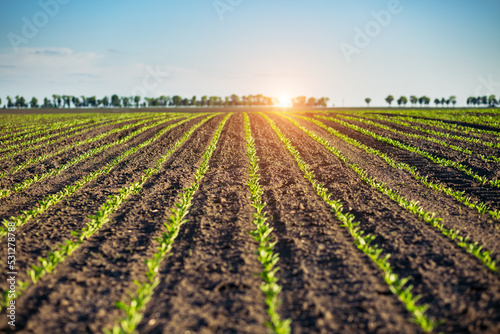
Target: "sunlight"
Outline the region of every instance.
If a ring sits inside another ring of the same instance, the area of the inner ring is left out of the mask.
[[[276,106],[285,108],[293,106],[292,105],[292,99],[290,96],[284,95],[282,95],[277,98],[278,102],[276,105]]]

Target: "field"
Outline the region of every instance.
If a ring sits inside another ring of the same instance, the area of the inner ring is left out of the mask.
[[[0,234],[2,250],[0,277],[0,332],[45,333],[224,333],[416,333],[427,332],[462,333],[500,333],[500,112],[496,110],[398,110],[356,111],[327,111],[203,113],[109,113],[0,115]]]

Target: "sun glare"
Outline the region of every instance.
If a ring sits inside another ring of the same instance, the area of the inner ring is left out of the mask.
[[[291,107],[292,105],[291,97],[285,95],[281,95],[283,96],[278,97],[278,102],[277,106],[280,107]]]

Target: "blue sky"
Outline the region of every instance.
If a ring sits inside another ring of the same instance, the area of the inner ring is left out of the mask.
[[[263,94],[273,96],[328,96],[336,106],[362,106],[366,97],[372,98],[374,105],[385,105],[384,99],[388,94],[438,97],[456,95],[461,105],[469,95],[500,95],[500,0],[433,0],[372,0],[356,1],[320,0],[225,0],[143,1],[121,0],[2,0],[0,7],[0,97],[3,103],[7,95],[22,95],[29,99],[33,96],[40,98],[54,94],[102,96],[116,93],[123,96],[197,95]]]

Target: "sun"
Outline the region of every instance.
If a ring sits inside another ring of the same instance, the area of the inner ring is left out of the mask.
[[[278,100],[278,102],[276,106],[285,108],[293,106],[292,105],[291,97],[287,95],[282,95],[277,98]]]

